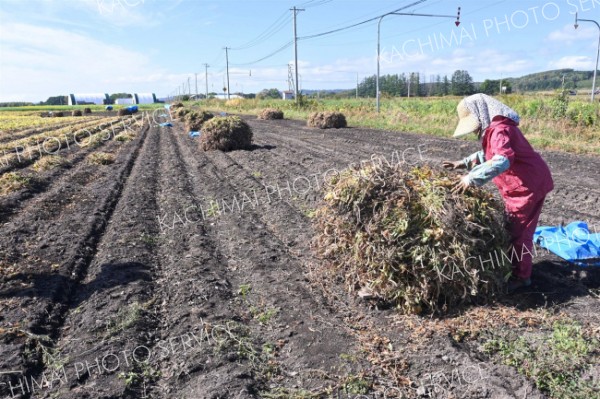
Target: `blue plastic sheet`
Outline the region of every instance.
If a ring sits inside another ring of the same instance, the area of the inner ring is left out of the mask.
[[[227,113],[225,112],[220,112],[220,114],[218,115],[223,116],[227,116]]]
[[[105,108],[105,110],[111,111],[113,108],[113,106],[111,105],[107,105]]]
[[[129,112],[134,113],[138,111],[138,106],[136,105],[131,105],[133,106],[128,106],[127,109]]]
[[[159,126],[164,127],[172,127],[173,125],[172,123],[168,122],[163,122],[165,123],[160,123]]]
[[[193,138],[200,137],[201,133],[202,132],[196,131],[190,131],[188,134],[190,138]]]
[[[534,234],[534,242],[540,246],[547,249],[557,255],[571,263],[589,266],[600,266],[600,233],[590,231],[586,222],[577,221],[571,223],[566,226],[550,227],[538,227]]]

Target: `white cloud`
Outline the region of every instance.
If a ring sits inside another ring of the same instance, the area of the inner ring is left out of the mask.
[[[576,70],[593,70],[595,63],[591,57],[585,56],[565,56],[557,60],[551,61],[548,64],[549,67],[553,69],[559,69],[568,68]]]
[[[563,44],[571,44],[591,39],[598,39],[598,30],[591,26],[587,27],[584,23],[580,23],[580,26],[576,30],[572,24],[564,26],[562,29],[553,31],[548,35],[546,39],[551,42],[557,42]]]
[[[0,62],[0,101],[24,100],[31,101],[45,100],[48,96],[78,92],[115,92],[130,91],[153,92],[169,91],[189,75],[172,75],[153,65],[152,60],[145,54],[119,46],[105,43],[95,38],[63,30],[18,23],[10,23],[3,26],[2,30],[3,34],[0,49],[2,56]]]
[[[114,26],[123,27],[151,27],[160,25],[164,13],[172,10],[178,6],[183,0],[169,1],[137,0],[85,0],[77,2],[79,6],[99,18],[104,22]],[[61,1],[60,4],[55,6],[59,7],[63,5]]]

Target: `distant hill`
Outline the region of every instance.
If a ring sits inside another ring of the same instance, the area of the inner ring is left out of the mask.
[[[508,81],[512,84],[513,92],[536,91],[554,90],[563,87],[563,78],[564,80],[564,89],[591,89],[592,85],[593,71],[576,71],[572,69],[560,69],[535,73],[516,78],[505,78],[504,80]]]

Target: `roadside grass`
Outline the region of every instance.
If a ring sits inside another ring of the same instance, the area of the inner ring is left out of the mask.
[[[553,398],[562,399],[586,399],[594,397],[598,394],[598,385],[593,380],[594,376],[585,374],[600,361],[600,344],[598,340],[585,334],[580,324],[573,321],[556,321],[550,331],[545,331],[541,337],[537,335],[529,337],[525,335],[518,336],[513,332],[492,334],[483,344],[483,350],[495,360],[512,367],[533,381],[536,387]]]
[[[457,122],[456,106],[462,97],[442,97],[400,98],[383,98],[381,102],[381,113],[375,111],[375,99],[304,99],[303,104],[298,106],[292,101],[273,99],[258,100],[248,99],[231,102],[213,99],[189,103],[196,106],[216,112],[225,112],[255,115],[264,108],[277,108],[283,110],[287,119],[306,120],[309,114],[316,111],[334,111],[343,113],[347,118],[349,126],[353,126],[402,132],[412,132],[450,138]],[[502,101],[516,110],[521,116],[521,128],[528,139],[536,149],[562,151],[571,153],[600,155],[600,104],[593,104],[578,99],[573,100],[560,94],[546,95],[522,95],[512,94],[498,97]],[[475,140],[475,136],[458,140]]]

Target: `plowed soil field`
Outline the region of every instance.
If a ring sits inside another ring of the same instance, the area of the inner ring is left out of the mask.
[[[498,363],[480,349],[486,333],[509,330],[525,335],[547,334],[551,319],[566,316],[582,324],[586,331],[600,335],[600,269],[573,266],[548,253],[536,253],[532,286],[495,304],[463,309],[443,318],[404,316],[338,290],[324,291],[310,272],[318,261],[311,248],[313,211],[318,206],[327,176],[375,155],[412,165],[458,159],[478,149],[478,143],[420,135],[353,128],[334,130],[310,129],[297,120],[265,121],[244,117],[255,131],[252,151],[203,152],[178,121],[173,127],[135,126],[130,142],[109,137],[93,146],[72,146],[59,152],[69,163],[46,171],[33,171],[33,161],[1,166],[4,173],[16,172],[30,180],[24,186],[0,196],[0,397],[5,398],[335,398],[433,397],[448,398],[540,398],[547,397],[513,367]],[[600,225],[600,159],[546,151],[543,155],[553,171],[556,189],[548,198],[539,224],[554,225],[581,219],[597,230]],[[99,151],[114,156],[114,163],[94,164],[90,157]],[[598,384],[600,369],[597,365],[587,372]],[[14,133],[19,138],[39,132]]]

